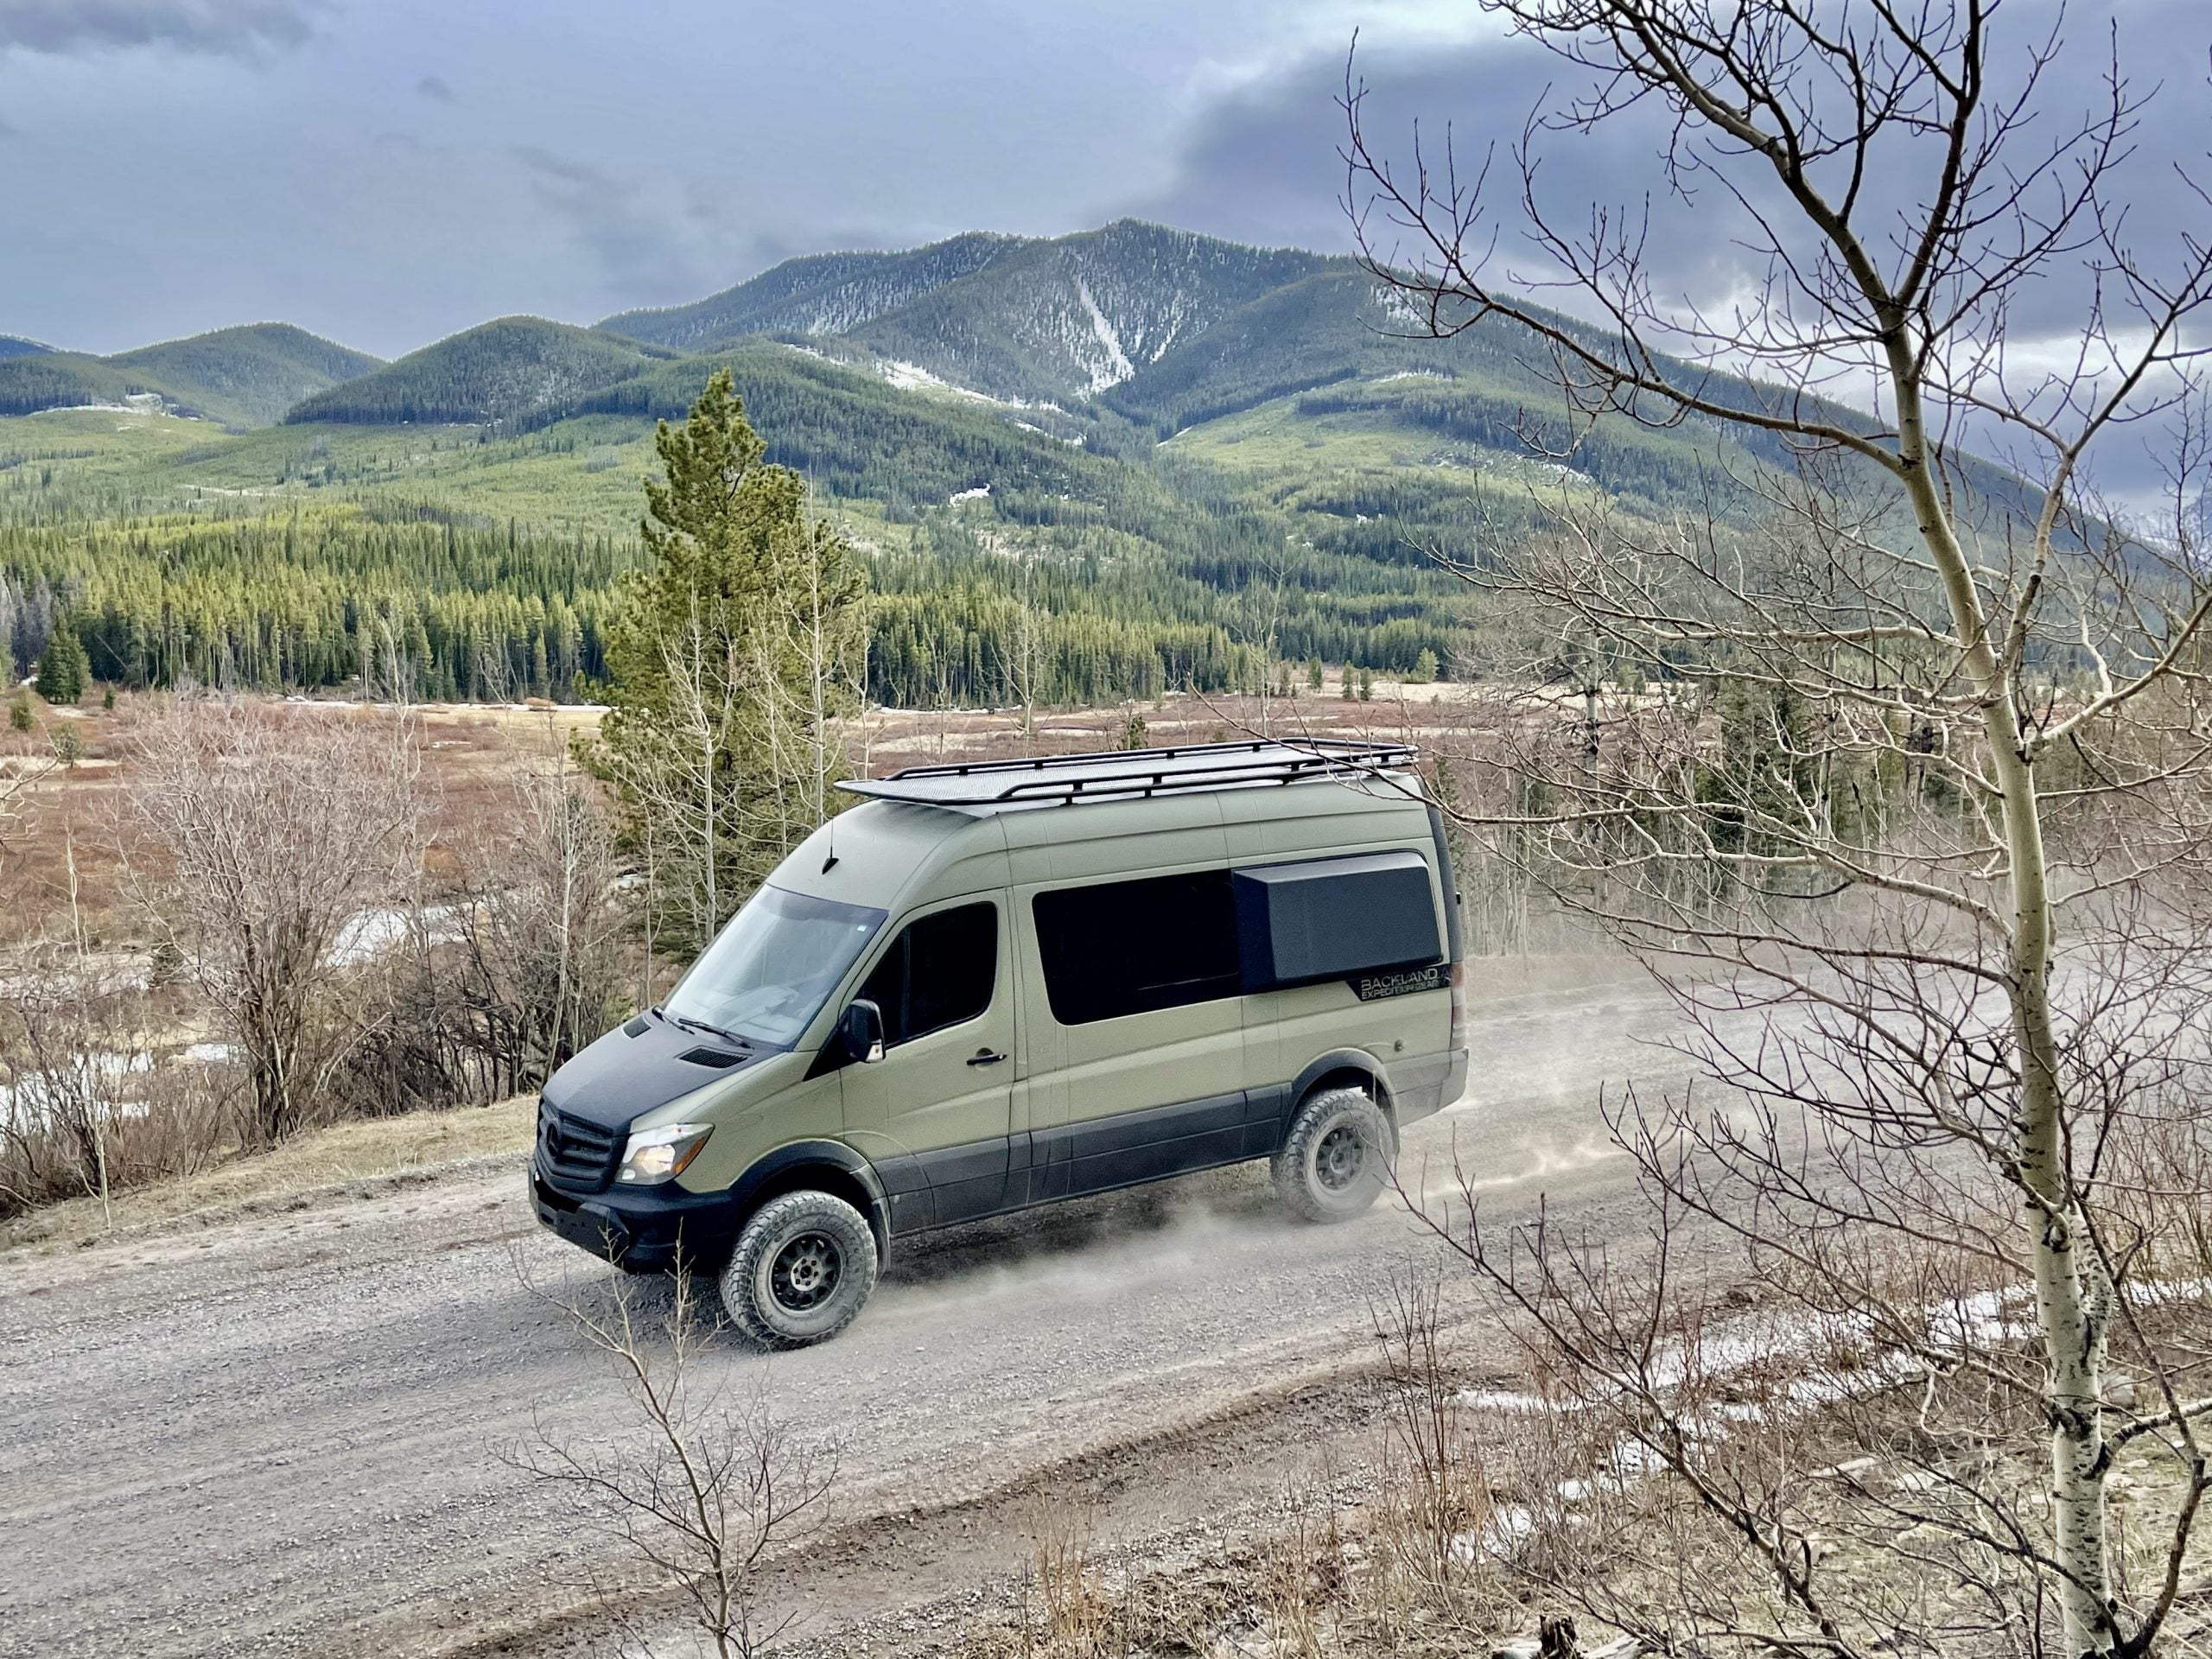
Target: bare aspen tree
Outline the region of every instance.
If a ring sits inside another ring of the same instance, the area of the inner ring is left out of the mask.
[[[1020,732],[1025,741],[1033,738],[1045,664],[1043,659],[1043,620],[1033,594],[1033,549],[1016,552],[1021,573],[1015,599],[1014,639],[1008,677],[1009,686],[1021,716]]]
[[[678,635],[664,642],[670,747],[662,765],[645,775],[640,792],[648,817],[658,820],[646,831],[682,851],[660,864],[664,879],[680,869],[690,877],[691,931],[696,938],[709,938],[734,906],[724,897],[724,876],[734,874],[728,848],[740,834],[744,785],[740,696],[745,668],[734,641],[723,641],[721,663],[712,661],[713,642],[696,613]]]
[[[846,740],[849,721],[860,705],[867,645],[866,611],[856,604],[850,564],[834,528],[811,517],[792,536],[786,570],[774,594],[779,613],[754,641],[754,666],[760,691],[759,721],[767,772],[779,785],[764,804],[765,820],[753,832],[771,861],[835,812],[835,785],[850,772]]]
[[[90,948],[83,912],[73,826],[64,825],[68,937],[46,950],[28,952],[0,990],[0,1069],[5,1069],[5,1089],[0,1095],[0,1201],[12,1208],[73,1192],[99,1198],[109,1216],[112,1188],[124,1172],[118,1167],[116,1135],[130,1114],[144,1109],[144,1086],[155,1060],[143,995],[125,964],[99,959]]]
[[[1992,1586],[1979,1635],[2029,1652],[2147,1653],[2174,1609],[2207,1482],[2202,1380],[2174,1349],[2160,1284],[2202,1272],[2186,1230],[2209,1183],[2196,1066],[2207,744],[2198,325],[2212,287],[2212,217],[2201,190],[2179,192],[2183,216],[2125,232],[2124,167],[2146,105],[2113,66],[2083,111],[2051,96],[2051,69],[2070,48],[2049,11],[2031,32],[1998,0],[1480,0],[1479,9],[1580,78],[1530,119],[1500,219],[1479,175],[1417,143],[1404,166],[1370,139],[1361,87],[1346,87],[1351,206],[1376,277],[1420,333],[1510,329],[1586,429],[1624,421],[1737,442],[1707,515],[1680,521],[1548,501],[1549,531],[1452,560],[1526,625],[1528,697],[1497,728],[1498,760],[1529,788],[1528,810],[1498,817],[1562,891],[1677,976],[1707,1066],[1737,1091],[1724,1107],[1635,1102],[1616,1124],[1667,1214],[1733,1233],[1770,1287],[1879,1351],[1910,1355],[1938,1421],[1976,1389],[1986,1413],[2028,1412],[2044,1438],[2043,1502],[1986,1470],[1943,1469],[1957,1503],[1891,1503],[1952,1541],[1933,1567]],[[1644,1401],[1640,1430],[1771,1571],[1794,1650],[1867,1651],[1875,1627],[1847,1617],[1786,1468],[1753,1501],[1713,1471],[1652,1359],[1661,1332],[1637,1301],[1685,1294],[1680,1271],[1627,1274],[1551,1230],[1505,1240],[1475,1229],[1469,1254],[1587,1389]],[[1645,215],[1728,206],[1748,274],[1720,314],[1662,299],[1637,211],[1548,201],[1539,163],[1551,144],[1652,114],[1672,195]],[[2171,510],[2155,528],[2102,505],[2091,490],[2097,457],[2158,429]],[[2125,1456],[2154,1456],[2164,1484],[2114,1537],[2108,1482]],[[2076,308],[2065,340],[2016,338],[2013,318],[2053,292]],[[1521,297],[1538,281],[1570,289],[1586,321],[1570,321]],[[1992,1329],[1943,1313],[1995,1298],[2008,1312]],[[1871,387],[1865,412],[1822,394]],[[2141,1381],[2114,1386],[2113,1344]]]
[[[181,697],[141,726],[124,810],[126,882],[163,943],[172,947],[248,1070],[253,1097],[246,1138],[271,1143],[312,1120],[328,1103],[334,1077],[381,1013],[344,995],[354,968],[382,944],[396,942],[426,842],[419,748],[413,726],[403,718],[275,709],[226,697]]]
[[[462,1041],[486,1070],[480,1093],[492,1099],[542,1084],[554,1068],[602,1033],[616,1016],[622,938],[633,917],[618,888],[621,863],[588,777],[574,765],[565,746],[549,732],[545,742],[516,754],[513,772],[491,808],[458,826],[443,837],[461,865],[448,899],[453,993]]]
[[[613,1363],[631,1408],[626,1433],[618,1445],[581,1444],[543,1425],[514,1459],[523,1470],[575,1501],[643,1565],[677,1589],[688,1624],[707,1640],[717,1659],[752,1659],[770,1650],[789,1624],[763,1607],[759,1578],[772,1551],[800,1539],[825,1507],[837,1472],[835,1446],[807,1444],[773,1415],[763,1391],[739,1398],[715,1372],[705,1325],[689,1273],[678,1273],[662,1318],[645,1314],[635,1282],[619,1276],[606,1286],[611,1308],[573,1301],[564,1305],[574,1324]]]

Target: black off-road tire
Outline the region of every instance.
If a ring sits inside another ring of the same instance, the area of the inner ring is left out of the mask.
[[[1366,1211],[1391,1180],[1395,1147],[1389,1116],[1368,1094],[1355,1087],[1342,1087],[1311,1096],[1294,1118],[1283,1143],[1270,1164],[1278,1198],[1297,1217],[1311,1223],[1327,1224],[1349,1220]]]
[[[761,1207],[742,1230],[717,1285],[730,1320],[750,1339],[770,1349],[791,1349],[816,1344],[837,1334],[856,1317],[874,1287],[880,1267],[878,1247],[866,1218],[851,1205],[829,1193],[804,1189],[779,1197]]]

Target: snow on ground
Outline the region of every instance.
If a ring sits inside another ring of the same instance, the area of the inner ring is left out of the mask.
[[[1091,390],[1095,392],[1105,391],[1133,377],[1135,371],[1118,336],[1083,280],[1078,276],[1075,283],[1077,296],[1088,315],[1096,339],[1107,354],[1104,365],[1091,365]]]
[[[987,404],[998,404],[1001,400],[946,380],[920,365],[898,359],[885,359],[880,366],[884,379],[900,390],[938,391]]]
[[[365,963],[402,943],[407,938],[410,923],[408,912],[398,909],[376,908],[357,912],[344,924],[326,959],[334,965],[352,966]],[[451,939],[457,906],[427,906],[421,912],[423,925],[433,940]]]

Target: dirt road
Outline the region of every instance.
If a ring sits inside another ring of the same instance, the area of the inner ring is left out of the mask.
[[[529,1625],[574,1600],[579,1582],[614,1559],[502,1457],[543,1423],[576,1437],[608,1434],[622,1419],[608,1370],[524,1280],[593,1293],[602,1270],[531,1225],[517,1169],[502,1168],[271,1217],[50,1256],[0,1258],[0,1654],[23,1655],[407,1654],[448,1649],[503,1630],[530,1652]],[[900,1251],[861,1322],[829,1346],[772,1360],[731,1345],[721,1363],[842,1442],[839,1514],[854,1518],[988,1495],[1046,1464],[1102,1452],[1340,1364],[1368,1344],[1370,1298],[1411,1253],[1433,1248],[1395,1205],[1339,1230],[1297,1228],[1272,1212],[1262,1166],[1246,1167],[972,1228]],[[1560,989],[1507,972],[1477,1002],[1475,1079],[1465,1102],[1409,1134],[1401,1173],[1441,1185],[1455,1144],[1497,1206],[1532,1205],[1541,1192],[1599,1228],[1628,1217],[1623,1163],[1607,1156],[1594,1105],[1599,1084],[1677,1076],[1681,1063],[1643,1042],[1672,1028],[1669,1005],[1633,977]]]

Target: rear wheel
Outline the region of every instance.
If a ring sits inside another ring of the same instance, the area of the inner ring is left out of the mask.
[[[1278,1197],[1292,1212],[1310,1222],[1330,1223],[1350,1219],[1367,1211],[1391,1178],[1395,1146],[1388,1117],[1371,1097],[1357,1088],[1344,1087],[1314,1095],[1299,1110],[1270,1167]]]
[[[766,1347],[794,1348],[825,1340],[850,1324],[871,1294],[880,1268],[877,1246],[866,1219],[852,1205],[829,1193],[804,1190],[773,1199],[761,1208],[741,1231],[718,1287],[730,1319],[747,1335]]]

